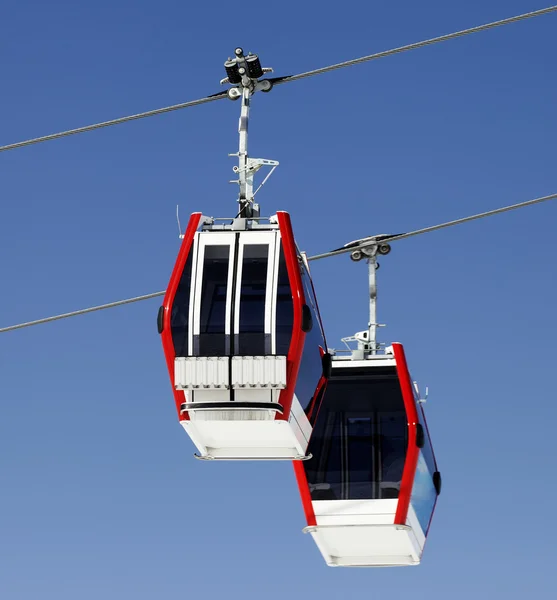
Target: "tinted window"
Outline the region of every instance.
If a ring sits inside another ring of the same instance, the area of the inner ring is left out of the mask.
[[[228,336],[225,336],[227,286],[229,263],[229,246],[206,246],[204,255],[201,302],[200,321],[200,332],[196,354],[203,356],[220,356],[229,354]]]
[[[437,499],[437,494],[433,482],[433,474],[437,469],[422,406],[420,403],[417,408],[420,422],[424,428],[425,438],[424,446],[420,452],[412,490],[411,503],[424,533],[427,534]]]
[[[424,429],[425,437],[425,441],[423,449],[422,447],[422,452],[427,465],[431,473],[434,473],[437,469],[430,438],[426,422],[422,404],[418,403],[417,409],[419,420],[422,425]]]
[[[321,407],[313,431],[308,450],[312,458],[304,463],[312,500],[335,499],[367,499],[398,498],[407,445],[407,419],[395,367],[335,368],[326,389]]]
[[[240,310],[239,335],[233,352],[238,355],[251,356],[259,356],[271,353],[270,336],[266,338],[264,329],[265,323],[265,303],[268,261],[268,245],[246,245],[244,248],[242,266],[242,278],[240,296]]]
[[[192,253],[190,250],[173,302],[171,316],[171,327],[173,343],[176,356],[188,356],[189,315],[191,282],[192,260]]]
[[[407,420],[405,411],[402,409],[405,415],[401,416],[401,411],[396,411],[392,412],[382,411],[380,417],[380,426],[379,430],[380,440],[381,498],[397,498],[402,478],[405,460],[407,444]]]
[[[376,468],[376,451],[373,437],[374,423],[371,417],[345,417],[347,453],[349,477],[345,477],[348,486],[347,497],[355,499],[373,497],[374,476],[373,474]]]
[[[279,260],[277,299],[276,314],[276,354],[280,356],[287,356],[292,337],[293,321],[293,299],[283,250],[281,245]]]
[[[436,502],[437,498],[437,494],[433,483],[432,474],[429,469],[423,452],[420,451],[417,467],[412,490],[411,503],[423,531],[427,536],[427,533]]]
[[[306,270],[305,266],[301,265],[302,284],[304,289],[305,301],[311,312],[313,327],[306,335],[305,340],[301,364],[296,385],[296,395],[301,405],[305,410],[311,405],[311,401],[316,393],[318,384],[323,372],[321,353],[320,348],[326,350],[324,341],[316,309],[316,302],[313,293],[313,289],[309,275]]]

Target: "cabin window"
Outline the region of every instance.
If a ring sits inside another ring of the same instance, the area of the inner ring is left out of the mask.
[[[220,356],[229,354],[229,346],[228,337],[225,333],[226,319],[226,306],[230,247],[226,245],[206,246],[204,254],[200,318],[200,333],[196,355],[207,356]]]
[[[279,259],[278,280],[276,314],[276,354],[279,356],[287,356],[289,348],[291,343],[293,327],[293,304],[292,291],[290,285],[284,253],[281,244]]]
[[[436,465],[422,407],[420,404],[418,410],[419,420],[424,428],[425,436],[425,441],[424,446],[420,451],[412,490],[411,503],[423,531],[426,536],[427,534],[437,499],[437,493],[433,481],[433,475],[436,470]]]
[[[313,286],[309,275],[303,263],[300,266],[302,283],[306,304],[309,308],[312,320],[312,329],[306,334],[302,358],[296,386],[296,395],[303,409],[306,410],[310,405],[312,399],[317,392],[317,387],[323,373],[322,357],[320,347],[326,352],[326,347],[317,310],[317,303],[314,294]]]
[[[312,500],[384,499],[398,498],[406,454],[408,436],[406,412],[395,367],[351,367],[343,369],[335,367],[329,381],[308,448],[312,458],[304,463]]]
[[[239,321],[239,335],[236,341],[235,354],[245,356],[258,356],[271,354],[270,335],[265,336],[266,296],[269,246],[262,244],[244,246],[241,276],[240,306]]]
[[[188,355],[189,315],[191,285],[192,257],[193,252],[190,252],[187,259],[180,281],[178,285],[172,306],[171,319],[171,328],[173,344],[176,356],[183,357]]]

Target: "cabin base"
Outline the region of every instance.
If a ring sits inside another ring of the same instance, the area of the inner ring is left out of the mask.
[[[275,410],[241,408],[232,410],[229,403],[228,408],[207,410],[188,410],[189,419],[180,422],[198,450],[197,458],[208,460],[305,460],[311,429],[309,422],[298,401],[295,397],[288,420],[277,420]]]
[[[408,516],[405,525],[394,524],[397,499],[373,500],[313,501],[312,504],[317,524],[304,529],[304,533],[310,533],[328,566],[363,567],[406,566],[419,565],[422,554],[425,538],[413,508],[409,507]]]
[[[411,566],[420,564],[420,553],[411,527],[404,525],[360,525],[358,526],[344,526],[308,527],[303,530],[310,533],[324,558],[328,566],[361,567]]]

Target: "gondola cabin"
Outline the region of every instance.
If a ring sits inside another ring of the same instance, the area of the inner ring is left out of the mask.
[[[370,355],[362,360],[334,357],[331,375],[313,431],[308,450],[312,456],[310,460],[294,465],[308,526],[304,531],[309,532],[329,566],[392,566],[417,565],[420,561],[441,484],[421,403],[417,397],[408,370],[402,345],[395,343],[382,355]]]
[[[311,413],[316,413],[330,363],[307,261],[297,250],[288,213],[280,212],[267,223],[238,218],[228,225],[218,225],[196,213],[191,216],[158,318],[158,322],[180,422],[198,449],[200,459],[299,459],[305,456],[312,429],[310,423]]]

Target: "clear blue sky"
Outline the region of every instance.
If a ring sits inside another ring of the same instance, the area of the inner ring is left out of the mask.
[[[382,340],[404,342],[414,379],[429,387],[428,420],[445,483],[422,563],[418,568],[374,570],[329,569],[303,528],[305,522],[290,464],[207,464],[193,460],[194,447],[178,424],[156,324],[157,300],[0,335],[0,598],[5,599],[202,599],[381,598],[445,599],[550,597],[555,586],[556,349],[555,202],[397,243],[381,263],[379,312]],[[253,100],[251,154],[282,162],[259,197],[265,213],[290,210],[299,245],[314,254],[366,235],[404,231],[556,192],[555,161],[556,118],[555,39],[557,17],[547,16],[278,88]],[[277,75],[295,73],[547,6],[540,0],[309,2],[254,3],[102,0],[95,2],[5,0],[2,7],[1,46],[0,145],[219,92],[224,60],[238,44],[259,54]],[[191,211],[225,217],[234,214],[237,189],[228,184],[237,144],[238,103],[223,101],[0,155],[0,236],[1,326],[164,289],[179,246],[174,212],[179,202],[183,222]],[[366,266],[339,257],[314,264],[313,273],[330,346],[367,325]]]

